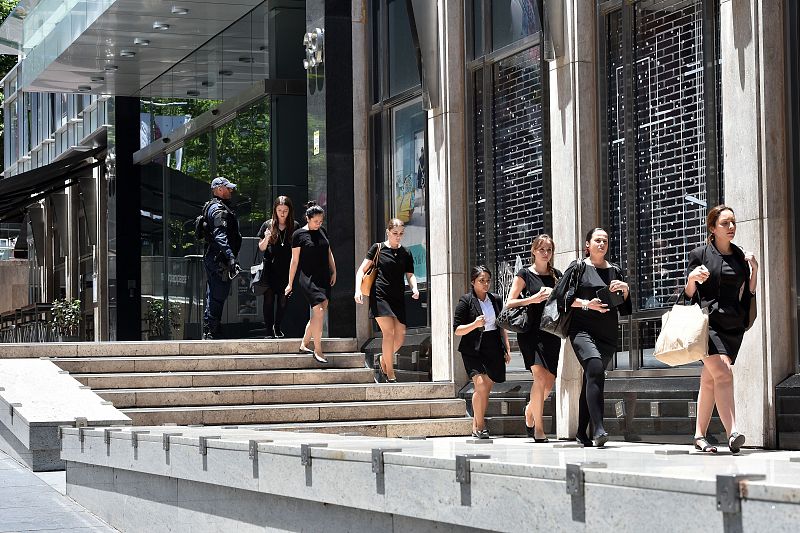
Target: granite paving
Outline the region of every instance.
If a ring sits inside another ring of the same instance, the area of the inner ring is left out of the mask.
[[[35,473],[0,451],[0,533],[21,532],[116,532],[117,530],[109,526],[85,509],[63,494],[65,487],[65,475],[64,471],[39,474]]]

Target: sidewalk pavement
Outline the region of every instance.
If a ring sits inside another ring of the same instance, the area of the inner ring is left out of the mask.
[[[19,532],[35,532],[39,531],[79,533],[88,532],[117,532],[64,494],[66,483],[64,471],[35,474],[2,452],[0,452],[0,533]]]

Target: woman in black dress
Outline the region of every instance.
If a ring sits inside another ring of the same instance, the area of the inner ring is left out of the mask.
[[[327,363],[322,348],[322,332],[325,312],[328,306],[331,288],[336,283],[336,266],[330,245],[322,226],[324,219],[324,209],[312,201],[306,204],[306,225],[296,231],[292,236],[292,258],[290,264],[288,281],[284,293],[287,296],[291,294],[295,275],[299,273],[299,286],[311,309],[311,317],[306,326],[304,335],[299,348],[301,353],[310,353],[319,363]],[[314,342],[314,351],[307,347],[312,338]]]
[[[550,393],[555,382],[561,345],[561,338],[539,329],[541,318],[545,303],[562,273],[552,267],[554,244],[551,236],[543,234],[535,238],[531,248],[532,264],[517,273],[510,289],[506,303],[507,307],[527,306],[530,329],[517,334],[517,339],[526,367],[530,369],[534,380],[530,395],[530,400],[525,409],[525,422],[527,435],[537,443],[548,442],[544,429],[543,417],[543,405]],[[524,290],[527,296],[521,297]]]
[[[579,417],[576,438],[585,446],[603,447],[609,438],[603,424],[604,385],[605,368],[617,349],[618,324],[619,314],[626,315],[631,313],[628,284],[623,280],[620,268],[604,259],[608,250],[608,233],[601,228],[595,228],[586,235],[586,258],[582,260],[585,266],[572,302],[572,315],[568,334],[571,344],[584,371],[584,376],[579,403]],[[574,261],[563,275],[568,280],[573,268],[578,268],[578,263]],[[591,440],[588,433],[590,421],[592,426]]]
[[[278,289],[286,286],[292,254],[292,248],[291,237],[300,225],[294,219],[294,213],[293,204],[288,196],[278,196],[273,205],[272,218],[262,224],[257,235],[259,239],[258,247],[264,254],[263,258],[264,266],[267,270],[267,276],[269,287],[264,294],[263,312],[266,334],[267,338],[280,338],[285,337],[280,327],[287,303],[287,296]]]
[[[507,332],[496,325],[496,317],[502,309],[502,300],[500,296],[490,292],[491,272],[483,265],[472,268],[471,276],[472,290],[460,298],[455,310],[454,322],[455,334],[461,337],[459,347],[467,374],[473,382],[474,392],[472,397],[473,415],[473,437],[484,439],[490,438],[484,418],[493,384],[505,382],[506,366],[510,361],[510,348]]]
[[[394,368],[394,354],[403,346],[406,330],[405,297],[405,277],[412,292],[412,298],[418,299],[419,295],[414,269],[413,257],[401,244],[404,233],[404,223],[394,217],[388,223],[386,231],[387,238],[380,248],[380,255],[377,259],[377,274],[369,295],[370,316],[375,319],[382,333],[382,352],[379,356],[381,372],[389,383],[397,383]],[[376,243],[370,248],[356,273],[354,300],[359,304],[363,304],[363,296],[360,291],[363,276],[376,260],[379,245]]]
[[[709,310],[709,334],[708,357],[704,358],[697,403],[697,416],[694,443],[696,449],[716,454],[717,449],[708,442],[706,434],[715,404],[721,420],[727,432],[729,449],[733,453],[738,453],[745,440],[745,436],[736,430],[732,367],[738,354],[745,330],[750,326],[750,307],[756,305],[754,298],[757,285],[758,262],[753,254],[744,252],[732,242],[736,232],[736,219],[732,209],[723,204],[711,209],[707,217],[708,243],[691,251],[689,255],[685,293],[688,298],[693,299]]]

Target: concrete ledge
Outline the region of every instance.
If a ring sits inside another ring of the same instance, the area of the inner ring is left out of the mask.
[[[36,471],[64,469],[58,453],[60,449],[59,426],[75,425],[77,420],[96,426],[123,425],[132,423],[129,418],[62,371],[50,361],[36,359],[0,360],[0,449]]]
[[[142,432],[64,429],[62,458],[67,462],[67,494],[114,526],[125,531],[151,531],[154,523],[174,523],[174,515],[188,519],[194,532],[218,530],[224,524],[243,532],[283,527],[288,517],[272,507],[283,502],[314,525],[321,503],[344,522],[323,530],[348,531],[378,530],[430,531],[434,528],[477,528],[505,531],[530,530],[531,524],[561,532],[599,528],[623,531],[666,531],[695,530],[700,516],[705,530],[722,532],[731,519],[716,509],[716,475],[734,472],[766,475],[766,480],[746,482],[738,520],[747,530],[769,525],[771,531],[794,530],[799,509],[800,463],[791,462],[792,452],[744,452],[740,457],[721,454],[715,457],[689,453],[690,447],[612,443],[606,449],[555,448],[553,444],[533,445],[526,439],[495,439],[489,444],[473,444],[466,438],[411,440],[217,428],[149,427]],[[567,464],[585,463],[581,494],[567,495]],[[457,455],[484,454],[489,458],[472,458],[457,478]],[[408,520],[409,529],[399,528],[400,520]],[[386,450],[375,458],[374,449]]]

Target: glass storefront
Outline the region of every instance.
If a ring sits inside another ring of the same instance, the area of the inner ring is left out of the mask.
[[[205,275],[202,262],[203,244],[194,238],[194,220],[211,197],[210,182],[217,176],[224,176],[238,185],[233,201],[244,240],[238,259],[245,271],[235,280],[225,307],[223,318],[229,337],[245,337],[260,326],[261,302],[249,292],[249,267],[258,261],[256,235],[260,226],[271,214],[271,197],[267,195],[273,188],[271,173],[271,107],[269,98],[265,98],[237,113],[234,119],[186,140],[181,147],[142,166],[141,216],[142,220],[142,330],[148,337],[163,336],[180,339],[200,339],[205,288]],[[152,323],[159,317],[163,320],[163,324]]]
[[[472,42],[477,57],[468,64],[472,84],[471,146],[472,150],[470,196],[470,226],[475,228],[471,244],[471,261],[475,264],[484,264],[492,270],[494,279],[493,290],[506,296],[516,272],[530,261],[530,244],[536,236],[547,231],[550,225],[550,203],[547,187],[545,150],[546,144],[544,108],[546,102],[544,92],[545,78],[539,38],[541,27],[538,2],[512,0],[504,2],[474,2],[471,16]]]
[[[602,156],[604,163],[604,225],[610,233],[610,260],[621,266],[632,288],[634,314],[620,325],[620,349],[614,364],[615,369],[633,370],[666,367],[652,357],[663,310],[675,301],[685,281],[687,253],[705,240],[705,216],[709,207],[721,202],[721,164],[717,156],[718,134],[718,57],[715,29],[716,12],[698,0],[690,2],[663,1],[632,6],[622,2],[611,2],[603,16],[602,33],[606,75],[604,124],[605,140]]]
[[[406,227],[403,244],[414,257],[415,271],[420,291],[420,300],[412,300],[408,287],[406,296],[407,324],[409,328],[427,327],[429,323],[428,298],[428,256],[427,243],[428,227],[426,126],[427,116],[423,106],[421,82],[406,2],[399,0],[373,0],[369,6],[373,47],[372,54],[372,100],[374,104],[370,113],[370,129],[373,163],[373,184],[376,200],[372,207],[374,214],[374,241],[385,240],[386,220],[395,217],[403,221]]]

